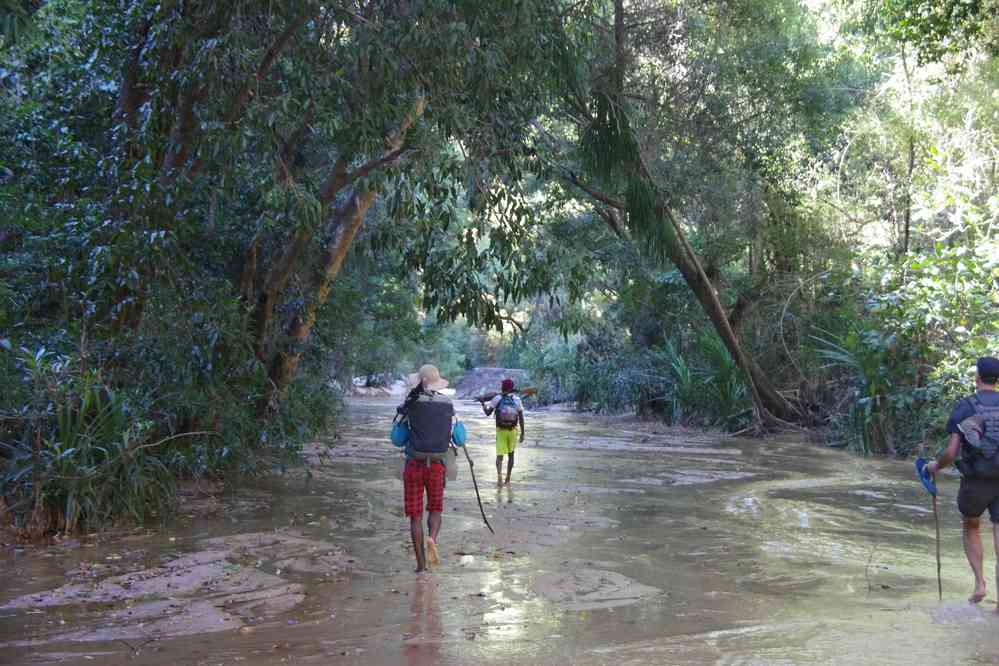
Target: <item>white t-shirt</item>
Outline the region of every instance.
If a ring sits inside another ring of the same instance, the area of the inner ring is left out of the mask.
[[[495,410],[504,396],[502,394],[498,394],[487,403],[490,410]],[[524,411],[523,405],[520,397],[515,394],[510,394],[513,400],[519,413],[523,413]]]
[[[497,393],[489,403],[489,409],[494,410],[498,407],[500,402],[503,398],[503,393]],[[520,397],[515,393],[509,397],[513,398],[513,404],[517,405],[517,411],[523,414],[524,412],[524,403],[520,401]]]

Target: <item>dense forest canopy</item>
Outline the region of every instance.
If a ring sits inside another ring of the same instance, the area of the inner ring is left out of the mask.
[[[999,352],[999,253],[997,8],[994,2],[652,1],[418,0],[337,2],[0,0],[0,443],[4,471],[0,512],[34,533],[166,514],[177,477],[258,474],[294,458],[302,443],[335,425],[341,393],[359,375],[378,381],[433,358],[449,376],[481,363],[523,367],[541,384],[541,399],[609,411],[632,409],[670,422],[758,432],[777,427],[818,427],[828,442],[864,452],[905,454],[936,445],[944,411],[968,386],[975,356]]]

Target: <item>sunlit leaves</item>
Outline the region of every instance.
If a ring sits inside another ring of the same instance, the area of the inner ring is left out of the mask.
[[[999,4],[994,0],[874,0],[868,3],[869,23],[883,30],[896,39],[916,46],[922,62],[941,61],[952,55],[980,47],[994,55],[999,54]]]

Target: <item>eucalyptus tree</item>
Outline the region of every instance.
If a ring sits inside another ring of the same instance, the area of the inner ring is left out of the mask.
[[[150,335],[163,326],[185,329],[215,318],[229,333],[212,339],[215,350],[251,349],[255,364],[233,363],[254,376],[262,369],[269,389],[258,405],[263,414],[276,407],[297,371],[320,311],[370,210],[401,226],[447,224],[462,194],[461,184],[474,172],[485,209],[506,199],[492,191],[508,177],[516,178],[526,150],[523,128],[547,106],[548,90],[536,70],[560,43],[564,3],[504,0],[490,3],[439,0],[311,2],[118,0],[94,6],[69,0],[52,0],[43,8],[51,15],[88,6],[62,47],[61,99],[46,99],[48,114],[84,145],[70,165],[46,164],[52,174],[63,169],[67,218],[88,237],[86,305],[79,305],[94,333],[121,337]]]
[[[744,349],[736,329],[741,300],[725,288],[722,267],[748,265],[761,282],[793,268],[806,243],[783,243],[800,222],[795,217],[795,179],[804,153],[818,152],[833,139],[835,124],[855,99],[831,86],[844,62],[819,43],[810,14],[796,2],[753,0],[734,2],[613,1],[580,8],[575,24],[583,35],[578,51],[564,51],[560,60],[565,94],[559,120],[543,128],[550,172],[560,177],[566,189],[588,202],[614,233],[640,241],[649,255],[675,264],[731,355],[745,373],[757,415],[764,420],[803,420],[802,409],[785,399],[770,377]],[[758,252],[760,238],[771,251]]]

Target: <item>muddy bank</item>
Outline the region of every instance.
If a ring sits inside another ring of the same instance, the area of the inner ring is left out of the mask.
[[[336,440],[313,447],[308,466],[225,499],[205,498],[210,510],[185,513],[172,528],[108,542],[8,552],[1,564],[5,585],[0,597],[0,663],[216,664],[329,663],[439,664],[631,663],[997,663],[999,623],[987,605],[977,609],[962,602],[968,582],[960,546],[952,478],[943,481],[945,603],[937,603],[930,507],[904,463],[861,460],[785,438],[765,442],[555,413],[528,415],[528,441],[519,449],[512,487],[496,488],[491,424],[474,405],[458,404],[471,432],[470,450],[494,536],[483,528],[466,466],[448,487],[442,543],[443,565],[430,576],[413,576],[407,524],[401,513],[400,456],[384,442],[392,401],[353,400],[349,425]]]

